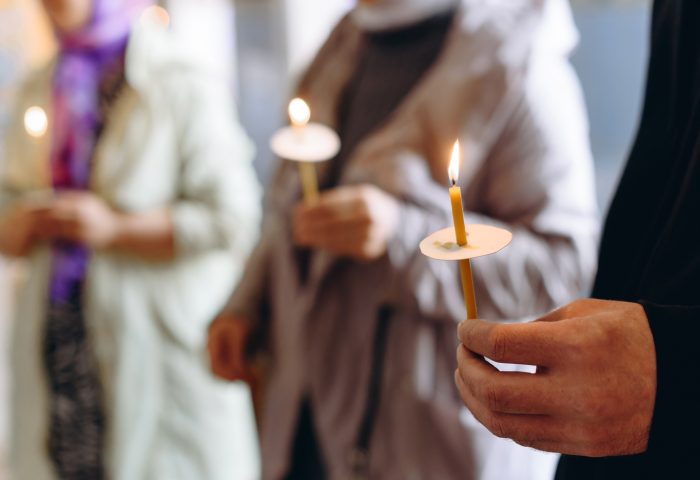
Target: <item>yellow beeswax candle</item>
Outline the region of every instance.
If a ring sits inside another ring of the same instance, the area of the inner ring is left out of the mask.
[[[461,190],[457,183],[459,175],[460,146],[458,141],[454,144],[452,155],[448,172],[452,185],[449,190],[451,202],[455,233],[457,244],[461,246],[468,246],[468,235],[465,227],[462,199]],[[460,268],[460,272],[464,295],[467,314],[467,319],[476,319],[478,316],[472,270],[470,259],[459,261]]]
[[[465,305],[467,313],[467,319],[474,319],[478,318],[478,313],[476,301],[475,291],[471,266],[471,261],[468,259],[459,261],[460,268],[460,272],[463,289],[465,300]]]
[[[463,212],[461,189],[458,185],[453,185],[449,190],[451,202],[454,225],[457,244],[461,246],[467,245],[467,236]]]
[[[309,162],[299,162],[298,166],[302,183],[302,187],[303,189],[305,202],[309,204],[315,204],[318,200],[319,196],[317,176],[314,164]]]
[[[310,162],[299,162],[299,170],[305,201],[310,204],[316,203],[319,197],[317,176],[314,164]],[[288,110],[291,123],[301,141],[303,141],[304,131],[310,119],[311,112],[309,106],[301,98],[295,98],[290,102]]]

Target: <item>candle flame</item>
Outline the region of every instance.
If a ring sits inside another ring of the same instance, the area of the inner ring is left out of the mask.
[[[309,122],[311,114],[310,109],[306,102],[299,98],[294,98],[289,105],[288,111],[291,122],[293,126],[298,127],[303,127]]]
[[[24,117],[25,128],[28,134],[36,138],[42,137],[46,133],[48,126],[48,118],[46,112],[41,107],[33,106],[26,110]]]
[[[461,158],[460,145],[458,140],[454,143],[452,151],[451,158],[448,170],[449,179],[453,185],[457,184],[459,177],[460,164]]]

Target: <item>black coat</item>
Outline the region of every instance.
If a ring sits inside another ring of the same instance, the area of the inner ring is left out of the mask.
[[[593,293],[594,298],[641,302],[644,306],[653,332],[657,357],[658,389],[648,451],[640,455],[597,459],[568,456],[562,457],[556,479],[700,479],[700,370],[700,0],[657,0],[654,4],[651,53],[644,110],[636,142],[609,213],[601,246],[599,271]]]

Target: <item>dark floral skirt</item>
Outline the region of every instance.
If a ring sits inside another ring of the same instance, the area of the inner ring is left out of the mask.
[[[103,456],[105,423],[100,382],[96,364],[88,339],[86,326],[80,302],[54,302],[49,309],[44,342],[44,354],[49,386],[50,426],[48,443],[49,453],[55,467],[57,476],[62,480],[101,480],[105,478]]]

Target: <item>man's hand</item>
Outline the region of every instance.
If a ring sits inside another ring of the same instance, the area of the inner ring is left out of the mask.
[[[643,307],[633,303],[581,299],[533,323],[504,325],[471,319],[462,323],[459,328],[458,372],[454,375],[462,398],[475,417],[497,436],[510,438],[523,445],[547,451],[594,457],[634,454],[646,451],[656,395],[656,358],[653,338]],[[482,356],[498,362],[539,366],[536,374],[501,372],[485,361]]]
[[[214,320],[209,329],[208,348],[212,370],[215,375],[228,381],[249,381],[252,376],[245,357],[245,348],[250,335],[250,325],[244,320],[224,313]]]
[[[99,249],[111,247],[118,235],[120,222],[120,215],[110,208],[102,199],[90,192],[74,191],[59,194],[53,203],[41,216],[38,227],[41,235],[51,239],[56,238],[66,240],[92,248]]]
[[[322,194],[317,204],[312,206],[301,204],[296,208],[294,216],[294,237],[297,244],[304,247],[323,249],[340,256],[348,256],[360,261],[371,261],[380,258],[386,251],[388,242],[396,230],[399,222],[399,205],[396,199],[375,186],[368,185],[338,187]]]

